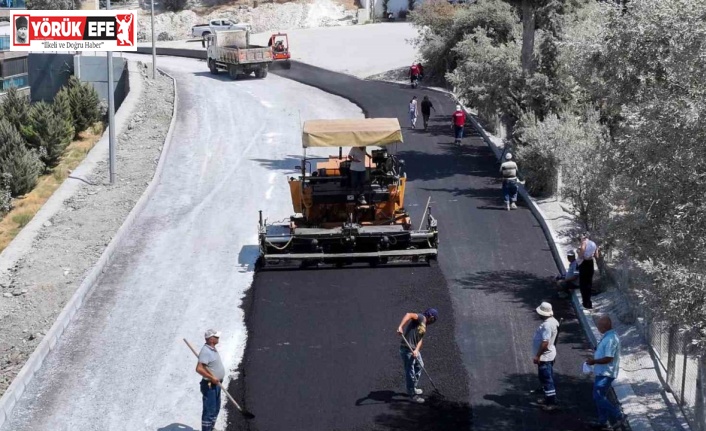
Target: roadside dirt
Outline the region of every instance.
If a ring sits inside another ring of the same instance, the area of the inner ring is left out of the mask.
[[[166,76],[159,74],[156,81],[146,78],[150,72],[147,66],[138,63],[143,79],[143,95],[126,129],[118,138],[117,163],[118,181],[113,185],[109,184],[107,162],[101,163],[83,185],[75,196],[65,201],[62,210],[47,223],[35,241],[31,252],[13,268],[10,278],[0,281],[0,325],[3,329],[0,333],[0,395],[4,392],[34,350],[121,225],[151,180],[171,121],[174,99],[173,82]]]

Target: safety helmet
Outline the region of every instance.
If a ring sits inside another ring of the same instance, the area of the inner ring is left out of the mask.
[[[513,156],[512,155],[511,153],[507,153],[505,156],[506,161],[507,160],[511,160]]]

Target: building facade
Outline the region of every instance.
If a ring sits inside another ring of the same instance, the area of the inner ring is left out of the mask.
[[[10,45],[11,29],[9,23],[4,22],[0,24],[0,97],[11,88],[15,87],[28,94],[29,94],[29,83],[28,52],[14,52],[10,51]]]

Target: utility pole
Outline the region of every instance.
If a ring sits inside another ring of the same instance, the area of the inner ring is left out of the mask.
[[[112,51],[107,51],[108,83],[108,99],[109,105],[108,109],[109,131],[109,170],[110,184],[113,185],[116,179],[116,151],[115,132],[114,109],[114,86],[113,55]],[[107,10],[111,9],[110,0],[107,0],[106,5]]]
[[[151,0],[151,29],[152,51],[152,57],[153,61],[152,72],[152,78],[155,79],[156,77],[156,45],[155,38],[154,15],[154,0]]]

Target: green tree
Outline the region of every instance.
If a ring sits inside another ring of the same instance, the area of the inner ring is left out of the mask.
[[[30,106],[29,97],[19,91],[15,87],[11,87],[6,93],[0,106],[0,114],[2,114],[2,118],[6,119],[17,130],[24,135],[26,132],[25,128],[26,128],[29,122],[29,116]]]
[[[18,196],[26,194],[33,189],[36,184],[39,175],[45,167],[36,152],[27,148],[23,138],[13,125],[4,119],[0,119],[0,174],[5,174],[9,176],[9,185],[12,196]]]
[[[33,105],[30,111],[30,132],[28,138],[29,145],[38,152],[47,168],[51,168],[57,165],[66,148],[74,135],[74,129],[70,118],[66,119],[56,113],[51,105],[44,102],[40,102]]]
[[[100,100],[98,94],[91,84],[82,82],[74,76],[69,79],[68,91],[72,114],[74,129],[75,133],[74,137],[77,138],[80,132],[85,130],[100,119],[100,113],[99,106]]]

